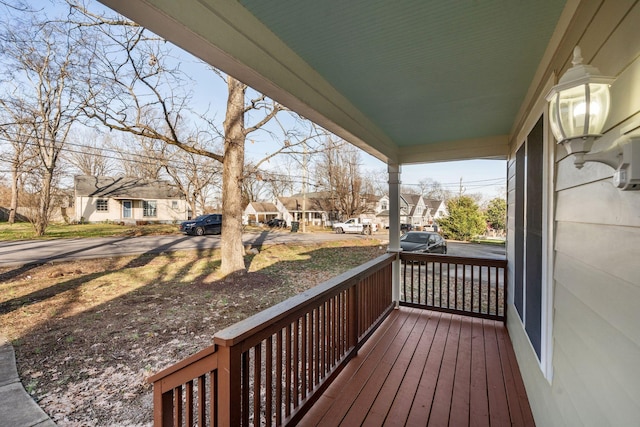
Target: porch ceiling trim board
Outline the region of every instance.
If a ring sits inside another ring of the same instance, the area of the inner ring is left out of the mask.
[[[500,135],[485,138],[469,139],[465,140],[441,142],[429,144],[427,150],[422,146],[407,146],[399,148],[399,158],[400,164],[435,162],[457,160],[482,159],[506,159],[509,153],[509,135]]]
[[[101,2],[216,67],[240,80],[383,161],[397,161],[397,147],[379,128],[356,108],[339,92],[242,6],[234,1],[183,0],[179,2],[162,0],[140,0],[136,1],[100,0]]]

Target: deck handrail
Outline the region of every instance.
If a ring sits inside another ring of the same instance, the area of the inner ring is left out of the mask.
[[[273,325],[281,323],[285,319],[295,316],[296,313],[304,311],[323,298],[354,286],[358,281],[392,262],[395,258],[395,254],[386,254],[339,275],[288,299],[224,329],[214,334],[214,340],[217,344],[229,346],[238,344],[240,342],[257,336],[264,337],[261,333],[268,329],[274,329]]]
[[[393,307],[391,295],[391,265],[398,255],[386,254],[214,334],[214,345],[150,377],[148,381],[154,384],[154,426],[180,425],[193,426],[196,419],[199,426],[208,424],[225,426],[248,425],[283,425],[298,421],[326,388],[377,326],[381,323]]]
[[[506,322],[507,280],[507,259],[471,258],[444,255],[400,252],[401,266],[400,305],[422,308],[502,321]]]

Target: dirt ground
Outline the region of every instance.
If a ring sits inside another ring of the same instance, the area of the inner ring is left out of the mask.
[[[154,373],[210,345],[215,332],[383,253],[385,248],[372,241],[349,242],[350,248],[335,243],[318,246],[293,248],[282,245],[264,248],[259,254],[246,257],[249,274],[221,281],[216,275],[219,259],[217,251],[184,252],[71,262],[0,270],[0,333],[11,339],[16,351],[19,374],[26,389],[59,426],[79,426],[150,425],[152,420],[152,390],[146,379]]]

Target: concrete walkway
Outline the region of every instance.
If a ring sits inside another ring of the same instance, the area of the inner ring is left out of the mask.
[[[16,367],[14,350],[11,344],[5,338],[0,336],[0,425],[4,426],[21,427],[55,427],[56,425],[40,407],[34,401],[24,388],[18,376]]]

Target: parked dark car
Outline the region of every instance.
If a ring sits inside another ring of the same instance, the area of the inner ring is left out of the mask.
[[[411,224],[401,223],[400,226],[401,232],[409,232],[413,230],[413,225]]]
[[[269,220],[268,220],[266,224],[267,225],[272,228],[286,228],[287,226],[286,222],[284,219],[274,218]]]
[[[185,221],[180,224],[180,231],[187,234],[200,236],[206,234],[221,234],[222,214],[207,214],[199,216],[192,220]]]
[[[447,247],[446,242],[438,233],[428,232],[412,231],[403,235],[400,239],[400,245],[403,251],[410,252],[435,253],[447,254]]]

